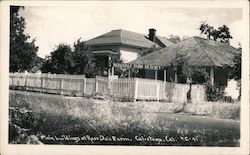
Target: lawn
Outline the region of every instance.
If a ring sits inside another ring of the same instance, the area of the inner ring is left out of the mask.
[[[167,107],[173,107],[174,103],[140,102],[113,102],[106,100],[97,100],[80,97],[68,97],[57,95],[43,94],[30,92],[14,91],[10,91],[10,128],[9,143],[27,143],[24,137],[37,137],[39,141],[45,144],[67,144],[71,145],[75,144],[102,145],[140,145],[169,146],[239,146],[240,136],[240,125],[239,121],[230,119],[219,119],[203,116],[196,116],[184,113],[178,114],[171,113]]]

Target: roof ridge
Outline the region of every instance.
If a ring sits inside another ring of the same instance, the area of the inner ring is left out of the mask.
[[[132,31],[133,30],[121,29],[114,29],[116,30],[112,30],[109,32],[119,30],[121,33],[121,31],[125,32],[123,31],[136,34],[140,35],[144,35],[142,36],[146,35],[146,34],[138,32]]]
[[[200,43],[196,38],[196,36],[194,36],[194,40],[195,40],[202,50],[207,56],[213,65],[215,66],[215,64],[210,57],[206,51]]]

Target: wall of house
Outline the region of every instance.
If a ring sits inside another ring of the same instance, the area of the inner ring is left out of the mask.
[[[151,79],[155,79],[155,70],[150,70],[146,69],[142,71],[139,72],[141,73],[141,77]],[[167,68],[169,69],[166,69],[166,81],[168,82],[172,82],[173,79],[174,81],[174,72],[171,68]],[[159,70],[156,72],[158,72],[157,79],[160,80],[164,81],[164,69]]]
[[[120,55],[121,53],[120,57],[122,61],[123,60],[124,63],[127,63],[137,59],[139,55],[141,55],[144,50],[145,49],[131,47],[127,46],[121,46],[119,49]]]
[[[150,79],[155,79],[155,70],[145,70],[145,78]]]
[[[133,52],[125,50],[120,50],[120,59],[121,59],[123,63],[127,63],[137,59],[138,57],[138,53]]]
[[[228,77],[229,69],[221,68],[222,67],[218,67],[214,69],[214,84],[218,86],[227,86],[228,84]],[[155,79],[155,70],[141,69],[139,72],[139,76],[143,78],[151,79]],[[167,72],[166,81],[169,82],[173,82],[175,79],[175,73],[172,67],[168,67],[166,70]],[[158,70],[158,80],[164,80],[164,70]],[[177,75],[177,79],[179,84],[182,80],[182,83],[186,83],[186,80],[181,79],[180,75]],[[207,69],[207,71],[208,73],[210,69]]]

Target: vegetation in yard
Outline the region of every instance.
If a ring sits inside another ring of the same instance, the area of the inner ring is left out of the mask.
[[[23,133],[32,138],[37,137],[40,142],[46,144],[103,144],[107,145],[111,144],[120,145],[171,145],[176,146],[180,145],[185,146],[239,146],[239,140],[240,136],[239,123],[231,120],[218,120],[206,117],[202,117],[172,114],[162,112],[157,108],[146,103],[138,103],[114,102],[95,100],[84,98],[76,98],[34,93],[10,91],[10,124],[15,124],[23,129]],[[16,130],[10,129],[9,143],[28,143],[17,139],[23,136],[15,133]],[[17,113],[23,116],[14,117]],[[20,111],[26,111],[25,113],[19,113]]]
[[[25,19],[21,16],[19,15],[19,11],[25,8],[21,6],[11,6],[10,9],[10,63],[9,68],[10,72],[14,72],[27,70],[32,71],[33,67],[41,65],[42,61],[42,59],[41,58],[37,56],[38,46],[35,45],[36,40],[30,38],[30,35],[25,32],[26,24]]]
[[[240,120],[240,103],[236,103],[210,102],[204,102],[206,103],[190,104],[186,105],[184,111],[184,112],[191,113],[198,115],[210,116],[210,117],[222,119],[227,119]]]

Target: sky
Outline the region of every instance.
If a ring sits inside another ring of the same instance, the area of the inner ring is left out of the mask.
[[[205,21],[216,28],[224,24],[228,26],[233,37],[231,41],[231,45],[238,48],[238,42],[242,42],[242,9],[238,8],[170,8],[160,4],[155,6],[137,4],[131,5],[112,5],[112,2],[108,2],[111,4],[100,4],[102,5],[89,4],[78,6],[25,6],[25,10],[20,10],[19,14],[25,18],[26,24],[25,32],[29,34],[31,37],[36,39],[36,45],[39,46],[38,55],[43,58],[51,52],[61,43],[65,43],[72,46],[75,41],[80,38],[83,41],[96,37],[115,29],[123,29],[140,33],[147,35],[149,28],[156,28],[156,34],[160,36],[167,37],[172,34],[182,36],[200,36],[199,26],[201,21]]]

